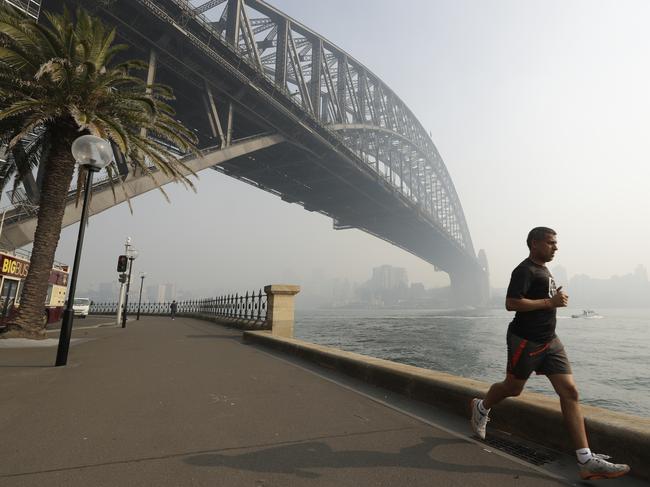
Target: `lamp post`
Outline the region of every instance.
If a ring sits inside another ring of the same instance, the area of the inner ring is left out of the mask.
[[[87,175],[81,216],[73,266],[70,281],[67,304],[64,310],[57,351],[56,366],[66,366],[74,315],[73,307],[77,280],[85,230],[87,222],[88,203],[92,187],[93,175],[105,167],[113,158],[113,152],[108,141],[92,135],[84,135],[74,140],[71,149],[72,155],[77,163],[87,171]]]
[[[131,246],[128,250],[129,268],[126,286],[125,298],[124,303],[124,308],[122,316],[122,328],[126,327],[127,316],[128,302],[130,286],[133,261],[137,258],[138,254],[137,250]]]
[[[140,274],[141,282],[139,294],[139,298],[137,314],[136,320],[140,320],[140,311],[142,294],[143,286],[143,282],[146,276],[147,275],[143,272]]]

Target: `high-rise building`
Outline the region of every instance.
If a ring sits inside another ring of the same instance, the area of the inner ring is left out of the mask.
[[[149,302],[159,302],[157,303],[168,302],[177,299],[177,294],[176,285],[173,283],[167,283],[155,285],[147,286],[146,291],[146,295]]]
[[[408,278],[406,269],[395,267],[388,265],[381,265],[383,266],[373,268],[373,274],[371,280],[372,285],[375,290],[391,290],[404,287],[408,287]]]

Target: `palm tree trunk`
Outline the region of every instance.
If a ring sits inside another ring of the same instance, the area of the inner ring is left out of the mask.
[[[66,199],[74,171],[75,164],[70,151],[73,134],[70,130],[55,130],[50,156],[47,161],[43,161],[46,165],[41,193],[40,203],[29,271],[25,280],[18,311],[15,317],[8,326],[5,336],[41,339],[46,337],[44,322],[44,305],[47,294],[50,274],[59,240],[66,203]]]

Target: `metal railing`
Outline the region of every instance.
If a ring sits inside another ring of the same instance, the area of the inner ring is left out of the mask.
[[[244,325],[248,328],[265,329],[270,329],[268,316],[267,296],[261,289],[257,292],[253,291],[240,295],[239,293],[194,300],[177,301],[177,315],[200,315],[204,317],[222,318],[226,321]],[[171,302],[150,302],[136,303],[128,302],[127,313],[132,316],[137,313],[139,308],[141,315],[171,315]],[[90,314],[117,314],[118,302],[91,303]]]

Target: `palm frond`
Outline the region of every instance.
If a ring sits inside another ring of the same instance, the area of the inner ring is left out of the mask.
[[[113,70],[118,71],[122,71],[126,73],[133,70],[143,70],[147,69],[148,65],[147,63],[141,60],[128,60],[113,66]],[[126,50],[129,46],[123,45]]]
[[[38,24],[22,16],[14,17],[11,9],[0,9],[0,34],[8,40],[0,46],[0,144],[9,144],[11,154],[0,172],[0,187],[8,181],[7,177],[22,178],[37,165],[47,163],[53,140],[48,136],[68,126],[72,137],[84,131],[114,141],[131,165],[138,168],[145,175],[155,179],[157,174],[165,175],[193,189],[194,185],[188,177],[194,174],[171,148],[176,147],[182,153],[192,152],[198,154],[195,134],[175,119],[175,112],[167,102],[174,99],[172,88],[156,83],[149,85],[141,78],[131,73],[147,68],[145,61],[133,60],[112,64],[112,60],[129,46],[115,43],[116,32],[81,9],[73,16],[67,8],[61,15],[45,11],[46,23]],[[44,132],[38,137],[32,137],[39,130]]]
[[[41,41],[39,46],[43,57],[61,57],[63,50],[63,46],[59,37],[50,29],[39,23],[34,23],[33,28],[39,32]]]
[[[24,114],[28,114],[43,104],[40,100],[28,100],[24,100],[15,102],[6,108],[0,111],[0,120],[2,120]]]
[[[6,64],[9,68],[20,71],[27,67],[35,68],[36,67],[23,50],[19,49],[13,49],[1,46],[0,47],[0,61]]]
[[[3,3],[4,4],[0,4],[0,33],[4,35],[23,46],[34,49],[37,45],[28,29],[25,28],[28,22],[22,14],[16,10]]]

